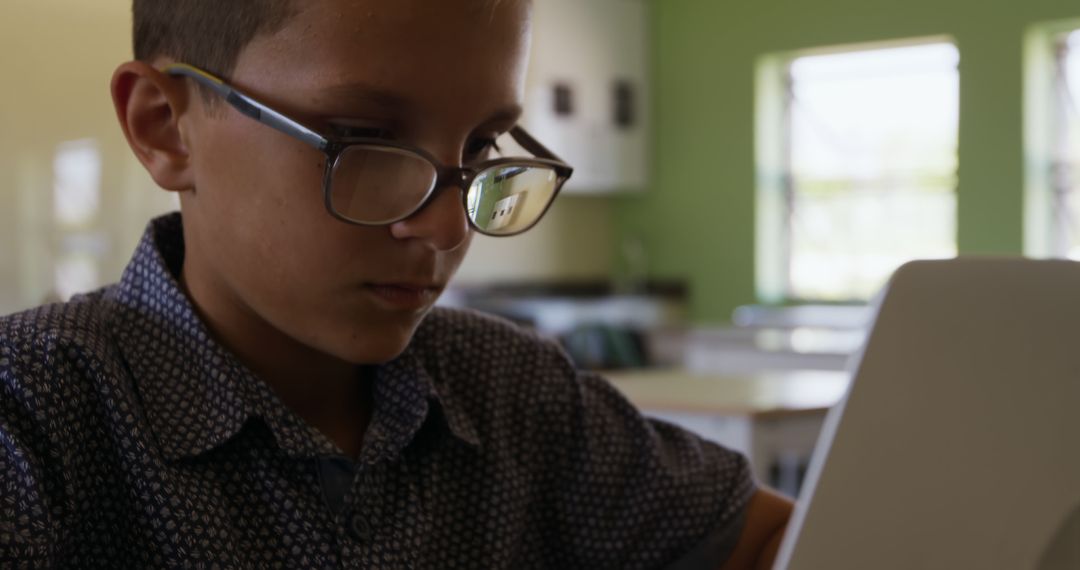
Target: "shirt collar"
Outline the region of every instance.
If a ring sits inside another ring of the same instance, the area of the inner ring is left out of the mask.
[[[268,386],[253,375],[229,351],[215,341],[178,283],[184,252],[181,216],[177,212],[151,221],[119,283],[110,293],[116,310],[109,327],[134,380],[136,393],[141,397],[148,425],[167,459],[195,456],[217,447],[236,435],[251,418],[260,418],[273,433],[278,446],[290,456],[309,457],[340,454],[335,445],[284,406]],[[479,443],[472,422],[454,402],[448,387],[437,383],[427,367],[444,368],[437,362],[427,362],[419,355],[439,359],[438,351],[424,351],[424,325],[401,357],[374,369],[374,414],[366,435],[361,460],[379,461],[400,453],[428,418],[432,401],[443,411],[444,425],[457,438],[475,447]]]

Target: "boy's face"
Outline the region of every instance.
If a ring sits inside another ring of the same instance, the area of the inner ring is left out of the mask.
[[[348,362],[369,363],[389,360],[403,350],[420,321],[463,260],[471,237],[458,188],[444,188],[429,206],[408,220],[384,227],[361,227],[337,221],[324,209],[322,191],[324,154],[246,117],[220,102],[210,114],[197,109],[180,126],[192,158],[194,189],[181,195],[187,248],[184,282],[210,320],[251,337],[282,333],[303,345]],[[240,55],[230,83],[278,110],[318,128],[337,125],[388,130],[394,139],[421,147],[449,166],[460,164],[470,144],[508,130],[519,115],[528,42],[528,1],[505,0],[492,9],[479,0],[328,0],[296,3],[300,11],[280,33],[256,38]]]

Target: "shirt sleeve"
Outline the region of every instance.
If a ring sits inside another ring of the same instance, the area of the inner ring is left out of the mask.
[[[39,449],[44,438],[23,384],[26,379],[16,372],[14,352],[0,340],[0,568],[40,568],[51,567],[52,563],[49,516],[44,496]]]
[[[553,430],[553,459],[559,462],[552,505],[560,530],[561,551],[568,554],[567,567],[608,568],[718,568],[729,557],[741,532],[746,505],[756,488],[746,457],[660,420],[647,419],[605,379],[592,373],[576,372],[571,390],[572,395],[567,409],[558,411],[564,421],[550,420],[561,429]]]

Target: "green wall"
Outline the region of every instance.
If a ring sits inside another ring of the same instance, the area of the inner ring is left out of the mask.
[[[1071,0],[653,0],[653,54],[654,117],[653,182],[649,192],[615,198],[618,239],[638,238],[647,250],[652,278],[686,278],[691,290],[690,316],[698,323],[727,321],[736,306],[755,302],[755,164],[754,160],[755,64],[762,55],[825,46],[944,35],[953,38],[961,52],[960,185],[958,191],[958,243],[961,253],[1023,253],[1024,183],[1023,129],[1024,33],[1033,24],[1080,16],[1080,1]]]

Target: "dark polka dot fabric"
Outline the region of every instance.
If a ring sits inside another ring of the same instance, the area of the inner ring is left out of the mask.
[[[436,308],[424,321],[407,350],[394,361],[365,371],[375,399],[373,417],[359,458],[351,458],[284,406],[271,390],[214,341],[175,281],[183,258],[180,216],[175,214],[153,221],[120,283],[70,301],[0,319],[0,567],[125,568],[585,568],[715,568],[725,560],[736,542],[754,485],[743,457],[667,424],[646,420],[602,378],[575,370],[558,346],[502,321],[474,313]]]

